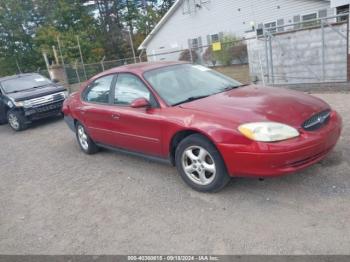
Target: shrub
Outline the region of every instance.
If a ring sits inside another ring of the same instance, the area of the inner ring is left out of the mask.
[[[179,61],[187,61],[191,62],[191,61],[191,57],[189,49],[185,49],[187,50],[183,50],[180,54],[179,57]],[[198,56],[197,53],[193,50],[191,50],[192,56],[193,61],[192,62],[196,62],[198,60]]]
[[[204,61],[208,63],[211,62],[213,66],[215,66],[217,62],[215,57],[211,46],[209,46],[205,51],[202,56]]]
[[[220,51],[212,51],[214,59],[214,60],[218,61],[223,65],[231,65],[232,61],[235,59],[239,60],[240,62],[244,62],[247,56],[247,50],[246,46],[240,39],[233,35],[227,35],[223,37]]]

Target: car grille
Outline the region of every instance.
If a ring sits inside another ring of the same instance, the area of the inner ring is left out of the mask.
[[[304,122],[302,126],[304,130],[311,131],[317,130],[318,129],[325,125],[328,121],[330,117],[331,112],[330,110],[326,110],[314,115],[310,118]]]
[[[52,103],[57,103],[55,102],[63,101],[65,98],[64,92],[59,92],[61,93],[57,93],[44,96],[41,97],[28,100],[26,102],[29,107],[38,107]]]

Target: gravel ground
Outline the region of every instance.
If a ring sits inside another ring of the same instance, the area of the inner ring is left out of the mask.
[[[15,133],[6,125],[0,127],[0,254],[181,254],[185,253],[200,254],[350,254],[350,168],[349,163],[350,143],[350,94],[319,94],[343,115],[344,129],[340,142],[335,149],[325,160],[302,172],[287,176],[259,181],[255,179],[234,179],[222,192],[215,194],[197,193],[185,185],[172,167],[105,150],[94,156],[87,156],[80,152],[74,136],[61,119],[46,121],[37,124],[25,132]]]

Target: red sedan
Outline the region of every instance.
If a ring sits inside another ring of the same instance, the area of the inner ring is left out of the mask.
[[[88,154],[96,153],[100,147],[108,148],[166,161],[176,166],[184,181],[193,188],[199,191],[217,191],[224,187],[232,176],[268,177],[294,172],[309,166],[324,158],[336,144],[341,132],[342,123],[341,118],[327,103],[315,97],[303,93],[277,88],[269,88],[242,84],[217,72],[201,66],[184,63],[143,63],[119,67],[104,72],[92,78],[77,92],[72,94],[64,103],[63,110],[67,124],[74,130],[82,151]]]

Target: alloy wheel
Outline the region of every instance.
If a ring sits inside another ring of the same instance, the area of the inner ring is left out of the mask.
[[[79,125],[78,128],[78,139],[81,146],[85,151],[87,151],[89,146],[88,141],[88,137],[83,126]]]
[[[19,121],[16,115],[15,115],[11,113],[10,113],[8,117],[8,121],[12,128],[16,130],[18,130],[20,126]]]
[[[213,158],[207,150],[202,147],[198,146],[192,146],[183,151],[182,158],[182,166],[185,173],[190,180],[199,185],[204,186],[210,184],[214,179],[216,175],[216,166]]]

